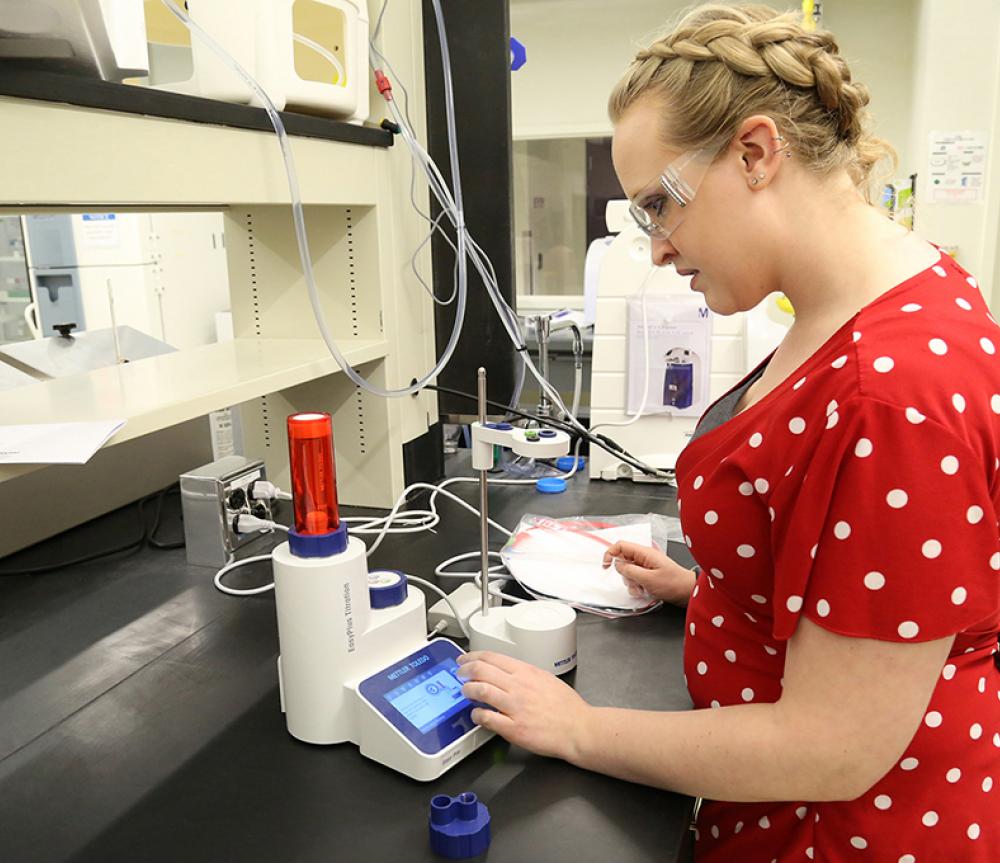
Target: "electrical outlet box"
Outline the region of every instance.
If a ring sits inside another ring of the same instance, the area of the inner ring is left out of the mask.
[[[233,520],[240,512],[251,513],[251,503],[247,498],[247,488],[254,480],[267,478],[263,461],[233,454],[179,476],[184,523],[187,559],[189,564],[219,568],[225,565],[237,548],[252,542],[260,536],[256,533],[238,534],[233,530]],[[260,517],[271,518],[268,501],[252,502],[265,507]]]

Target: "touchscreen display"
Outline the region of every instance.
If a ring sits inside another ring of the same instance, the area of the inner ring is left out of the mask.
[[[462,682],[456,676],[458,667],[452,658],[435,665],[395,688],[385,693],[384,697],[405,719],[422,733],[426,733],[447,718],[460,711],[470,703],[461,693]]]

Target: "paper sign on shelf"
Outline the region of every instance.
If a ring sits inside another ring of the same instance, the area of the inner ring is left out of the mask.
[[[987,159],[987,133],[983,131],[933,131],[930,136],[928,187],[931,203],[978,203],[984,199],[986,163]]]

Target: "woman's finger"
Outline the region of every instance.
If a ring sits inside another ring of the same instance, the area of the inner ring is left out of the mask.
[[[477,680],[465,683],[461,689],[462,695],[472,701],[489,705],[506,714],[511,714],[515,702],[509,693],[489,683]]]
[[[490,731],[492,731],[506,738],[514,729],[514,721],[509,717],[502,713],[484,708],[476,708],[471,713],[471,718],[474,723]]]

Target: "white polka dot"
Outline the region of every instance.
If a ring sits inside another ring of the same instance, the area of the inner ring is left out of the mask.
[[[831,367],[835,369],[839,369],[844,367],[846,365],[848,358],[845,354],[836,359],[831,363]]]
[[[937,711],[930,711],[925,716],[924,721],[927,726],[931,728],[938,728],[942,723],[943,719],[941,713]]]
[[[748,442],[751,448],[757,448],[761,446],[763,438],[762,434],[758,433],[754,433],[750,438]]]
[[[740,494],[746,496],[751,496],[754,492],[753,485],[749,482],[744,482],[740,484],[738,489]]]
[[[754,690],[748,687],[743,689],[741,693],[741,696],[744,702],[749,702],[753,700],[755,696]]]
[[[739,834],[743,828],[744,824],[742,821],[738,821],[734,827],[734,834]]]
[[[834,527],[834,534],[837,539],[844,540],[850,536],[851,531],[851,527],[846,521],[838,521]]]
[[[862,334],[858,331],[854,331],[853,333],[852,331],[852,338],[855,343],[857,343],[862,338]]]
[[[689,535],[685,535],[684,540],[685,538],[685,543],[690,549],[692,546],[692,541]]]
[[[796,816],[801,820],[804,819],[808,811],[807,807],[803,806],[799,806],[795,811]]]
[[[875,807],[883,811],[888,810],[892,805],[892,799],[887,795],[878,795],[874,800]]]
[[[911,313],[922,310],[920,309],[923,307],[918,304],[914,303],[908,303],[901,307],[901,311],[907,313]]]
[[[691,636],[695,636],[696,629],[694,621],[689,624],[689,631]]]
[[[958,458],[952,455],[950,455],[943,458],[940,464],[940,467],[943,473],[947,475],[954,475],[959,470],[959,462]]]
[[[692,595],[693,598],[698,596],[699,588],[698,584],[693,588]]]
[[[981,833],[980,827],[977,823],[973,823],[969,825],[967,831],[967,835],[970,840],[977,840]]]
[[[969,285],[974,288],[978,288],[977,282],[975,278],[971,276],[967,276],[966,280]]]
[[[854,836],[850,838],[850,843],[855,849],[863,850],[867,848],[868,844],[866,840],[862,837],[858,836]]]
[[[919,760],[913,757],[904,758],[900,763],[900,767],[905,771],[911,771],[915,769],[919,766]]]
[[[966,399],[960,394],[957,393],[952,396],[952,404],[956,411],[963,413],[966,408]]]
[[[720,628],[724,623],[724,617],[721,615],[717,615],[712,618],[712,623],[715,627]]]
[[[818,548],[818,545],[815,545],[811,548],[810,553],[810,558],[815,559]]]
[[[921,424],[926,418],[920,411],[913,407],[907,407],[905,411],[906,420],[913,424]]]
[[[992,411],[997,414],[1000,414],[1000,394],[993,394],[991,397],[990,403]]]
[[[992,777],[987,776],[983,781],[981,785],[982,790],[985,794],[991,791],[993,786],[993,781]]]
[[[794,465],[793,465],[788,468],[784,475],[786,477],[790,476],[794,469]]]
[[[908,502],[908,495],[903,489],[893,489],[887,494],[886,499],[889,506],[895,509],[900,509],[906,506]]]
[[[970,727],[969,731],[969,735],[971,739],[976,740],[981,739],[983,732],[983,726],[979,723],[973,723]]]
[[[978,691],[982,694],[984,694],[986,690],[986,677],[980,677],[978,683],[978,687],[977,685]]]
[[[769,507],[768,509],[770,521],[774,522],[776,515],[776,514],[773,508]]]
[[[942,675],[943,679],[948,680],[952,680],[957,670],[955,664],[948,663],[943,667],[942,671]]]
[[[992,555],[990,559],[990,565],[992,569],[996,571],[1000,571],[1000,551]]]
[[[825,600],[818,600],[816,608],[818,616],[825,618],[829,615],[831,610],[829,602]]]
[[[911,854],[904,854],[899,858],[898,863],[916,863],[916,858]]]
[[[829,416],[825,427],[829,430],[836,426],[839,420],[839,414],[835,412]]]
[[[954,784],[958,782],[961,778],[962,773],[959,768],[955,767],[947,771],[946,775],[946,779],[949,783]]]
[[[935,265],[932,269],[935,274],[942,278],[946,278],[947,274],[943,267],[939,265]]]
[[[998,733],[994,733],[992,740],[993,746],[1000,749],[1000,732],[996,732]]]
[[[942,339],[934,338],[928,344],[928,346],[935,355],[944,356],[948,351],[948,346]]]
[[[837,400],[832,400],[828,405],[826,409],[826,415],[828,416],[836,411],[839,406]]]
[[[754,483],[754,486],[757,492],[761,494],[765,494],[769,489],[769,484],[767,480],[763,478],[757,478]]]
[[[757,594],[753,594],[751,597],[753,601],[761,605],[766,604],[767,600],[764,596]]]
[[[795,417],[789,422],[788,427],[791,432],[796,435],[800,434],[805,430],[806,426],[805,420],[800,417]]]
[[[793,390],[797,390],[803,386],[806,381],[807,377],[803,377],[793,385]]]
[[[758,822],[759,826],[764,829],[768,829],[771,825],[767,816],[762,816]]]
[[[704,519],[707,525],[713,525],[717,523],[719,519],[718,514],[714,511],[710,510],[705,513]]]
[[[973,525],[978,524],[982,519],[984,515],[984,510],[980,507],[975,505],[970,507],[967,511],[966,517],[968,522]]]
[[[764,649],[766,653],[767,653],[771,656],[776,656],[778,652],[775,648],[769,645],[763,645]]]
[[[860,438],[857,443],[854,450],[856,457],[865,458],[871,455],[873,451],[873,446],[871,441],[866,438]]]
[[[721,580],[724,580],[724,575],[721,570],[713,567],[710,571],[712,575]]]
[[[913,621],[905,621],[900,624],[897,631],[902,638],[913,638],[919,633],[919,626]]]
[[[731,663],[735,663],[737,658],[735,651],[731,650],[725,650],[724,654],[725,658]]]
[[[752,623],[756,625],[757,621],[752,615],[747,612],[744,612],[745,617]]]
[[[958,306],[964,310],[969,311],[973,309],[972,305],[968,301],[961,297],[957,297],[955,302]]]
[[[703,476],[699,475],[693,482],[693,488],[696,490],[700,489],[702,485],[704,480]]]
[[[923,543],[921,550],[924,557],[928,559],[935,559],[940,556],[942,549],[941,543],[935,539],[930,539]]]
[[[708,669],[707,662],[702,661],[697,664],[696,668],[698,675],[705,675]]]
[[[933,827],[939,822],[939,816],[935,811],[931,810],[926,812],[925,812],[921,819],[923,824],[928,827]]]
[[[979,342],[983,351],[989,355],[992,355],[996,353],[996,348],[993,342],[988,338],[982,337]]]
[[[755,555],[756,551],[753,546],[746,544],[742,544],[737,547],[737,552],[740,557],[747,559],[751,558]]]
[[[873,571],[866,574],[864,578],[864,583],[867,588],[871,590],[880,590],[885,584],[885,578],[883,574],[877,571]]]
[[[955,588],[951,595],[951,602],[956,606],[964,604],[967,598],[967,590],[962,586]]]
[[[712,700],[710,704],[711,708],[719,708],[721,707],[721,703],[717,700]]]
[[[876,359],[873,364],[875,371],[881,373],[887,373],[894,368],[894,361],[891,357],[883,356]]]
[[[803,603],[803,597],[796,595],[791,595],[786,602],[786,607],[790,613],[796,613],[801,610]]]

